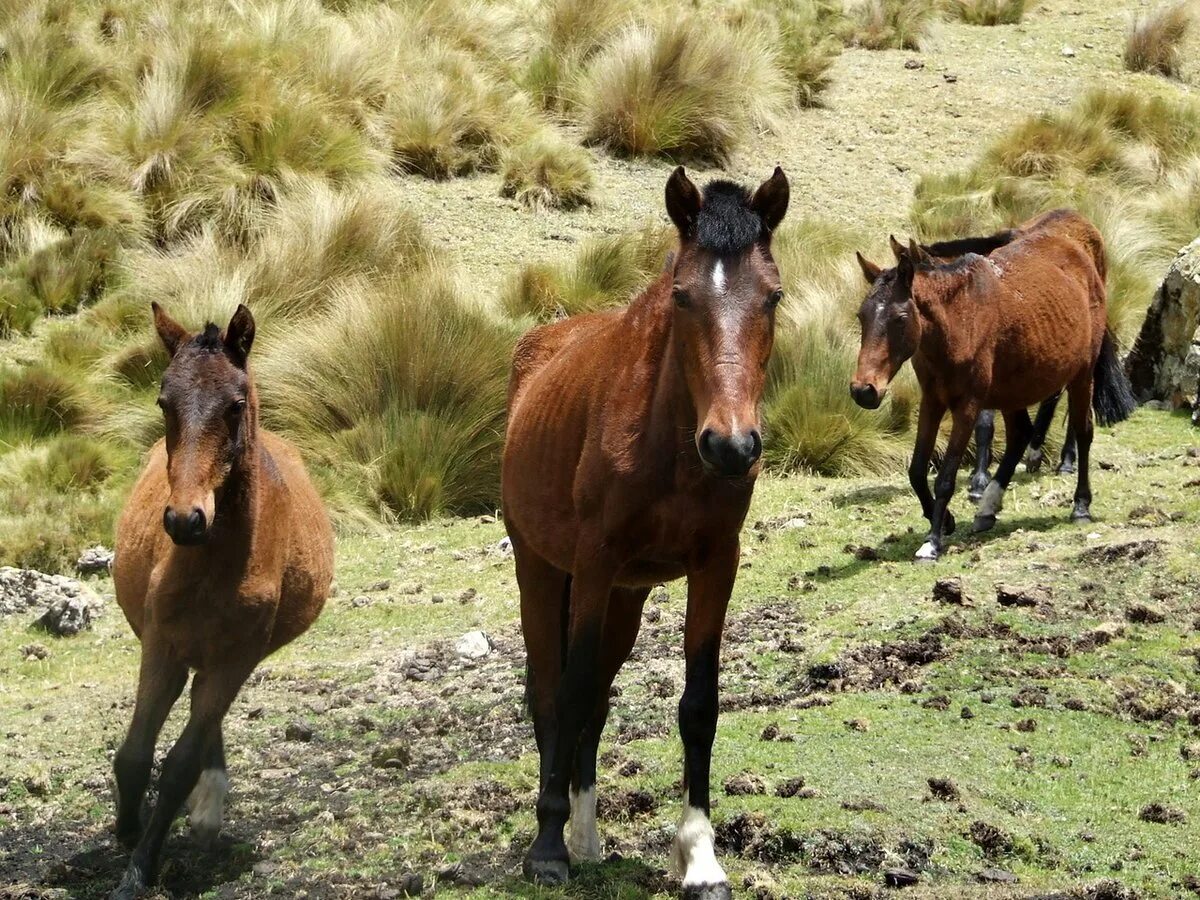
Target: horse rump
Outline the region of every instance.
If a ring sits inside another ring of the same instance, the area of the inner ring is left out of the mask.
[[[1110,330],[1106,330],[1098,358],[1095,364],[1093,379],[1093,408],[1098,425],[1107,426],[1124,421],[1132,414],[1137,405],[1130,382],[1117,352],[1115,338]]]

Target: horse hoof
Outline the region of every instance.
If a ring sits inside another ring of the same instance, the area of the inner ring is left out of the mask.
[[[1070,463],[1061,463],[1057,469],[1057,473],[1064,475],[1074,474],[1076,470],[1074,465]]]
[[[140,868],[131,864],[125,872],[119,885],[109,896],[109,900],[135,900],[146,890],[146,880]]]
[[[1077,508],[1072,511],[1071,520],[1074,523],[1087,524],[1093,522],[1088,508],[1081,509]]]
[[[682,891],[682,900],[732,900],[732,891],[730,886],[726,881],[718,884],[685,885]]]
[[[973,533],[978,533],[990,530],[996,525],[996,515],[979,515],[975,517],[972,528]]]
[[[565,885],[569,879],[569,867],[567,862],[562,860],[537,860],[526,857],[523,866],[523,871],[526,878],[536,884],[544,886],[556,886]]]
[[[931,541],[927,541],[916,553],[914,558],[917,563],[931,563],[936,561],[939,555],[936,547]]]

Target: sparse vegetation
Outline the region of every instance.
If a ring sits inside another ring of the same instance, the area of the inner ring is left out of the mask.
[[[667,155],[674,158],[723,161],[758,128],[770,128],[787,107],[792,93],[778,62],[775,47],[751,30],[738,30],[692,18],[679,18],[661,25],[643,24],[627,27],[589,66],[581,91],[581,112],[589,141],[624,155]]]
[[[970,25],[991,26],[1020,23],[1029,4],[1026,0],[948,0],[947,11],[952,18]]]
[[[1152,73],[1172,78],[1181,78],[1183,59],[1182,46],[1194,24],[1196,9],[1195,0],[1179,0],[1162,5],[1145,13],[1134,14],[1127,32],[1124,56],[1125,67],[1131,71]]]
[[[591,205],[594,199],[595,183],[591,161],[586,151],[548,132],[542,132],[504,152],[502,167],[502,195],[516,199],[534,209],[551,207],[570,209]]]
[[[922,50],[930,42],[939,11],[935,0],[862,0],[848,7],[847,19],[842,31],[846,45],[872,50],[897,49]]]

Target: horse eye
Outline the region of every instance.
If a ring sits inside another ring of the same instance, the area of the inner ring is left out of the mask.
[[[238,399],[232,403],[229,410],[232,415],[239,416],[244,412],[246,405],[245,399]]]
[[[773,307],[777,306],[782,300],[784,296],[784,293],[782,289],[778,289],[770,293],[767,299],[768,306]]]
[[[690,299],[686,291],[676,285],[672,291],[672,297],[677,307],[686,307],[689,303]]]

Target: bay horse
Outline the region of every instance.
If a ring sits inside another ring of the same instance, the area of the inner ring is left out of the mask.
[[[1071,422],[1077,441],[1078,471],[1072,520],[1089,522],[1091,496],[1087,459],[1093,435],[1092,407],[1103,426],[1127,419],[1136,405],[1106,322],[1106,261],[1102,237],[1092,224],[1074,210],[1054,210],[1021,225],[1012,239],[985,256],[970,251],[950,262],[940,262],[913,241],[907,248],[890,239],[897,266],[887,272],[858,254],[860,265],[873,284],[858,313],[863,337],[851,392],[859,406],[876,409],[900,366],[911,357],[922,393],[917,440],[908,476],[931,526],[927,542],[917,551],[917,560],[935,561],[956,524],[947,507],[956,485],[958,467],[980,412],[987,407],[1001,410],[1006,424],[1007,446],[995,475],[985,491],[974,522],[974,531],[990,530],[1033,427],[1026,408],[1066,388]],[[940,422],[949,409],[954,423],[932,496],[927,473]]]
[[[988,236],[963,238],[921,245],[929,255],[942,262],[949,262],[967,253],[975,253],[985,256],[1016,238],[1021,231],[1015,228],[1000,231]],[[968,484],[968,497],[973,501],[979,501],[991,479],[988,471],[992,460],[992,444],[994,436],[994,409],[981,410],[974,432],[976,453],[974,469]],[[1061,396],[1059,392],[1042,401],[1034,421],[1025,461],[1028,472],[1037,472],[1044,458],[1044,443]],[[1073,473],[1075,464],[1075,444],[1073,432],[1068,424],[1057,471],[1061,474]],[[863,268],[870,287],[878,277],[867,267]]]
[[[165,419],[165,438],[155,444],[118,522],[113,574],[117,600],[142,647],[135,709],[127,736],[115,757],[117,837],[134,852],[112,900],[132,900],[155,880],[164,840],[178,811],[190,794],[190,825],[199,838],[211,841],[219,832],[228,785],[221,722],[239,690],[260,661],[307,630],[323,608],[332,579],[333,539],[327,514],[295,448],[260,426],[257,392],[247,363],[256,329],[250,310],[240,304],[223,333],[211,322],[201,333],[191,334],[153,303],[154,326],[170,357],[157,398]],[[187,724],[162,764],[156,804],[144,822],[142,812],[158,736],[191,671],[195,669]]]
[[[718,715],[718,666],[724,618],[739,565],[739,533],[750,502],[762,452],[759,408],[782,289],[770,242],[789,205],[789,184],[781,168],[753,192],[725,180],[712,181],[701,193],[679,166],[665,184],[666,209],[678,232],[679,246],[663,273],[624,309],[578,316],[530,330],[516,346],[508,397],[508,422],[502,470],[503,514],[514,551],[528,664],[527,691],[540,757],[538,832],[522,866],[527,877],[542,884],[566,883],[571,862],[600,859],[601,845],[596,826],[596,760],[611,684],[635,643],[645,599],[652,585],[686,576],[688,587],[684,641],[686,677],[677,717],[684,750],[685,800],[671,858],[688,897],[730,898],[730,886],[716,858],[710,816],[710,763]]]

